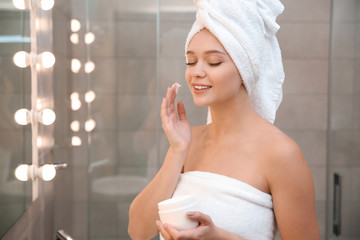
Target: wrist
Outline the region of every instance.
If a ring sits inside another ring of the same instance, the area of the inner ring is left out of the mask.
[[[188,155],[189,150],[189,146],[175,146],[177,147],[170,146],[170,151],[173,153],[178,155],[182,155],[186,157],[187,153]]]

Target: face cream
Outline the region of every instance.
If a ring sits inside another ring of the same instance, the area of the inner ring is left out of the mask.
[[[164,224],[167,223],[179,230],[185,230],[197,227],[199,223],[191,220],[186,216],[186,212],[193,211],[197,209],[197,203],[196,198],[192,195],[183,195],[185,196],[180,196],[169,199],[158,203],[159,213],[160,219]]]

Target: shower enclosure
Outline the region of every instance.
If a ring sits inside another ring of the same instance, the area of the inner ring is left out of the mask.
[[[52,46],[56,61],[53,71],[41,71],[43,84],[39,85],[38,92],[46,97],[49,106],[53,108],[57,117],[53,127],[52,143],[40,157],[40,162],[67,163],[68,167],[57,174],[53,182],[41,183],[42,188],[50,190],[46,201],[40,201],[39,210],[47,213],[40,217],[41,227],[33,227],[33,231],[41,230],[35,236],[24,231],[23,236],[30,240],[49,240],[59,230],[63,230],[76,240],[110,240],[129,239],[127,232],[129,207],[132,200],[150,180],[161,166],[168,147],[167,139],[162,130],[159,107],[166,89],[175,82],[181,83],[179,98],[185,104],[191,125],[205,124],[207,109],[194,106],[185,78],[184,42],[195,16],[195,8],[192,0],[55,0],[55,6],[51,12]],[[298,142],[304,153],[312,170],[315,182],[317,215],[322,239],[360,240],[360,24],[360,0],[306,0],[300,1],[282,0],[287,11],[278,19],[281,27],[278,35],[282,51],[286,76],[284,87],[284,100],[279,110],[275,124]],[[28,51],[30,46],[29,12],[14,11],[11,0],[0,0],[0,87],[1,107],[12,114],[19,108],[30,108],[30,69],[19,70],[12,63],[12,55],[20,49]],[[31,132],[29,127],[13,126],[17,133],[14,144],[2,130],[13,128],[3,125],[6,121],[0,120],[0,139],[0,143],[1,171],[0,212],[7,208],[6,217],[0,218],[0,234],[4,234],[26,209],[32,207],[30,182],[16,183],[17,189],[6,183],[15,181],[13,171],[18,164],[31,162]],[[23,28],[15,32],[14,27],[2,28],[15,23]],[[17,35],[22,42],[16,42],[14,38],[3,38]],[[9,189],[21,193],[17,195],[7,193]],[[30,213],[30,222],[35,225],[39,223],[32,219]],[[4,240],[15,239],[6,234]],[[313,11],[309,11],[309,5],[313,6]],[[39,22],[45,21],[40,15]],[[45,83],[48,78],[52,83]]]
[[[328,239],[360,239],[360,145],[360,1],[349,1],[333,0],[331,32],[330,71],[328,98],[329,103],[328,122],[328,136],[327,179],[327,233]]]

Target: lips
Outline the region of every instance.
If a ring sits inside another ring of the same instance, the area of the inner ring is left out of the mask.
[[[194,92],[195,93],[199,94],[202,93],[203,93],[212,88],[212,86],[211,85],[197,84],[193,84]]]

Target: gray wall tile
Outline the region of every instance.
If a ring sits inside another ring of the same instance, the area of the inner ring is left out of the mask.
[[[285,58],[326,59],[328,59],[329,55],[329,41],[330,27],[329,23],[282,23],[281,28],[277,34],[278,38],[282,51],[282,56]]]

